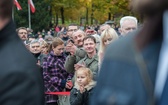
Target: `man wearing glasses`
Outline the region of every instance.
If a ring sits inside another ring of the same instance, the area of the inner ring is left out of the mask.
[[[68,27],[68,29],[67,36],[68,34],[69,38],[73,38],[72,37],[73,32],[78,30],[79,29],[78,25],[74,24],[70,24]]]

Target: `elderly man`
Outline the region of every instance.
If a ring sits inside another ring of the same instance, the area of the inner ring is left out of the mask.
[[[36,59],[38,59],[38,58],[41,53],[41,48],[40,41],[36,39],[34,41],[33,39],[30,43],[30,50],[32,54],[33,54]]]
[[[133,31],[134,30],[138,29],[137,28],[137,21],[136,17],[130,16],[125,16],[126,17],[122,17],[120,20],[120,29],[119,30],[121,35],[124,36],[128,33]]]
[[[70,51],[70,54],[67,58],[65,63],[65,67],[67,71],[67,72],[72,73],[74,73],[75,69],[74,70],[74,65],[83,58],[85,57],[86,53],[83,48],[83,40],[85,36],[85,34],[82,30],[78,30],[72,34],[72,39],[70,39],[67,43],[67,48],[66,48],[69,53]]]
[[[74,42],[74,43],[78,48],[83,47],[83,40],[85,36],[85,34],[82,30],[78,30],[72,34],[72,38]]]
[[[2,60],[0,64],[0,104],[3,105],[44,105],[43,95],[44,93],[42,77],[40,73],[40,71],[37,66],[34,58],[30,53],[25,47],[16,32],[16,29],[14,23],[13,24],[11,13],[12,15],[13,0],[0,0],[0,47],[1,45],[0,57]]]

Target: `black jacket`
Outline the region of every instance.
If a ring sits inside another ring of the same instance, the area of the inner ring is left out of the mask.
[[[0,59],[1,57],[0,66],[0,105],[42,105],[44,104],[43,93],[44,95],[42,76],[40,73],[39,69],[36,64],[36,61],[32,54],[27,50],[25,46],[16,33],[15,25],[14,24],[12,20],[1,30],[0,31]]]
[[[84,93],[81,94],[79,88],[80,87],[75,85],[73,89],[71,90],[70,97],[70,104],[73,105],[89,105],[89,102],[90,98],[93,93],[94,87],[96,83],[92,81],[89,85],[85,86],[85,90],[86,89]]]

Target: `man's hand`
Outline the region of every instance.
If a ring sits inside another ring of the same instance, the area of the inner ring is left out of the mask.
[[[66,50],[68,53],[69,51],[71,55],[74,55],[77,49],[77,48],[72,42],[68,42],[66,46]]]
[[[78,63],[74,65],[75,70],[77,70],[82,67],[86,67],[85,62],[81,62],[83,63],[81,64]]]

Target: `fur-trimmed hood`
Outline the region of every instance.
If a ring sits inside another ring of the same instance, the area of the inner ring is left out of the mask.
[[[94,87],[96,86],[96,82],[92,80],[89,84],[84,87],[86,90],[87,88],[87,92],[88,91]],[[75,81],[75,84],[74,89],[75,87],[78,91],[80,88],[80,87]]]

